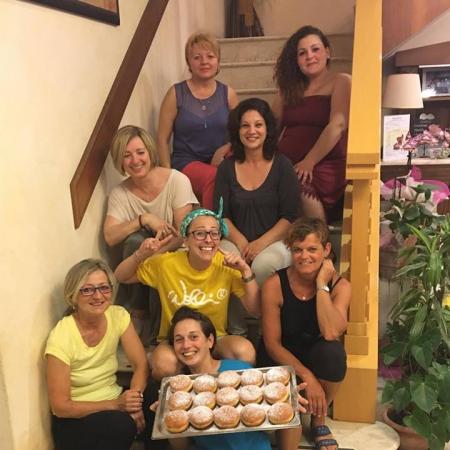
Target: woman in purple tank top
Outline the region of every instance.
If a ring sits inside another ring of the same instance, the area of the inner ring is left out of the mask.
[[[220,49],[216,40],[212,35],[205,33],[195,33],[188,39],[185,49],[185,56],[192,78],[176,84],[169,89],[161,105],[157,140],[160,163],[162,167],[172,167],[186,174],[191,182],[195,193],[204,207],[211,209],[213,205],[213,197],[216,168],[229,148],[227,132],[228,112],[238,104],[237,95],[232,88],[214,79],[219,71]],[[173,151],[171,155],[169,144],[173,133]]]

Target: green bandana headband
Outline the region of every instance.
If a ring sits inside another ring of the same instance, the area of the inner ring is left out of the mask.
[[[223,209],[223,200],[221,196],[219,203],[219,211],[216,213],[208,209],[200,208],[192,211],[186,215],[181,224],[180,229],[180,233],[182,237],[186,237],[188,229],[193,220],[201,216],[209,216],[213,217],[218,221],[219,225],[219,229],[221,233],[222,237],[228,236],[228,227],[225,221],[222,217]]]

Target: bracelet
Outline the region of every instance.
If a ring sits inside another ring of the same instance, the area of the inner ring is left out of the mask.
[[[142,222],[142,215],[141,213],[138,217],[138,218],[140,229],[144,229],[144,226]]]
[[[254,280],[256,276],[254,272],[252,272],[252,274],[250,276],[246,277],[242,277],[242,281],[245,283],[248,283]]]

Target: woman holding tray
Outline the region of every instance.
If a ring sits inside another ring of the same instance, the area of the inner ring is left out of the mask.
[[[327,226],[321,219],[303,218],[294,222],[286,240],[292,254],[292,266],[279,271],[267,279],[262,289],[262,339],[258,350],[257,363],[260,367],[278,364],[293,366],[298,377],[307,384],[306,391],[311,417],[311,430],[318,450],[335,450],[339,447],[325,423],[328,407],[333,400],[346,372],[346,355],[343,345],[339,339],[347,328],[347,317],[351,294],[350,283],[337,274],[330,257],[331,249]],[[295,440],[295,430],[283,430],[283,434]]]
[[[248,363],[239,360],[215,359],[212,355],[217,340],[215,327],[208,317],[188,307],[182,307],[174,314],[168,335],[169,341],[173,346],[175,354],[180,363],[187,368],[188,373],[216,374],[228,370],[240,370],[252,367]],[[244,450],[270,450],[269,438],[261,431],[254,432],[246,432],[228,433],[193,437],[194,445],[197,450],[223,450],[227,449]],[[178,450],[189,448],[189,438],[170,439],[172,447]],[[299,401],[301,405],[307,402],[300,396]],[[305,412],[304,406],[299,406],[300,412]],[[156,405],[151,408],[155,409]]]

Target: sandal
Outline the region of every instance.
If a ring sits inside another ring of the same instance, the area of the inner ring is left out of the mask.
[[[327,438],[320,440],[315,440],[318,438],[323,436],[332,435],[331,431],[327,425],[319,425],[310,429],[315,443],[315,450],[319,450],[323,447],[336,446],[336,449],[340,448],[337,442],[334,438]]]

